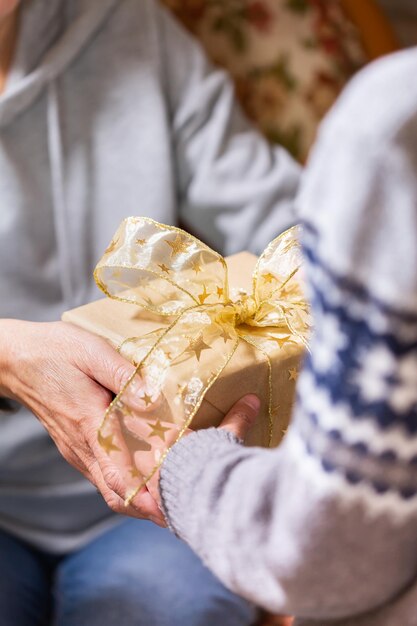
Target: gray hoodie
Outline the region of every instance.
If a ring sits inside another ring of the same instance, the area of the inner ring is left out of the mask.
[[[226,255],[245,248],[258,252],[269,240],[293,222],[292,205],[299,178],[299,168],[281,148],[272,148],[250,127],[235,106],[232,86],[222,72],[211,69],[196,43],[153,1],[145,0],[29,0],[22,5],[18,47],[5,91],[0,97],[0,316],[38,321],[58,320],[64,310],[100,297],[92,279],[92,270],[120,221],[128,215],[146,215],[170,224],[179,220]],[[55,553],[74,549],[117,520],[91,485],[65,462],[36,418],[21,406],[15,413],[0,416],[0,527]]]

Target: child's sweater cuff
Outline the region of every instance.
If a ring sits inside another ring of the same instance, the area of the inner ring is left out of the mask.
[[[186,504],[192,499],[193,488],[198,488],[199,478],[208,462],[215,457],[219,457],[231,450],[235,450],[236,445],[242,443],[235,435],[224,429],[210,428],[190,434],[182,438],[170,451],[162,466],[159,483],[162,505],[162,509],[171,530],[180,537],[186,539],[187,535],[186,529],[193,527],[192,517],[193,513]]]

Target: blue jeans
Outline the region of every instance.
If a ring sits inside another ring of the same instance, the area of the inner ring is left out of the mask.
[[[145,521],[129,519],[99,537],[81,550],[62,556],[52,556],[34,549],[0,530],[0,626],[250,626],[257,617],[253,607],[224,588],[187,546],[167,531]]]

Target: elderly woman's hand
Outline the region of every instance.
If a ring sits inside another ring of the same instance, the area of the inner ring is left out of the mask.
[[[60,322],[52,323],[36,323],[14,320],[0,320],[0,396],[14,399],[28,407],[38,418],[49,433],[64,458],[84,475],[99,489],[110,508],[116,512],[139,517],[145,517],[164,526],[163,516],[147,489],[142,489],[128,508],[124,503],[125,491],[119,472],[97,441],[97,431],[112,396],[118,392],[135,369],[102,339],[71,325]]]

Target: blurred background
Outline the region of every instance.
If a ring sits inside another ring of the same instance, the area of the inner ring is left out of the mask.
[[[402,47],[417,44],[417,0],[162,0],[202,42],[213,61],[229,70],[235,81],[237,93],[246,112],[270,140],[285,145],[297,159],[304,162],[314,139],[318,124],[351,76],[368,62]]]

